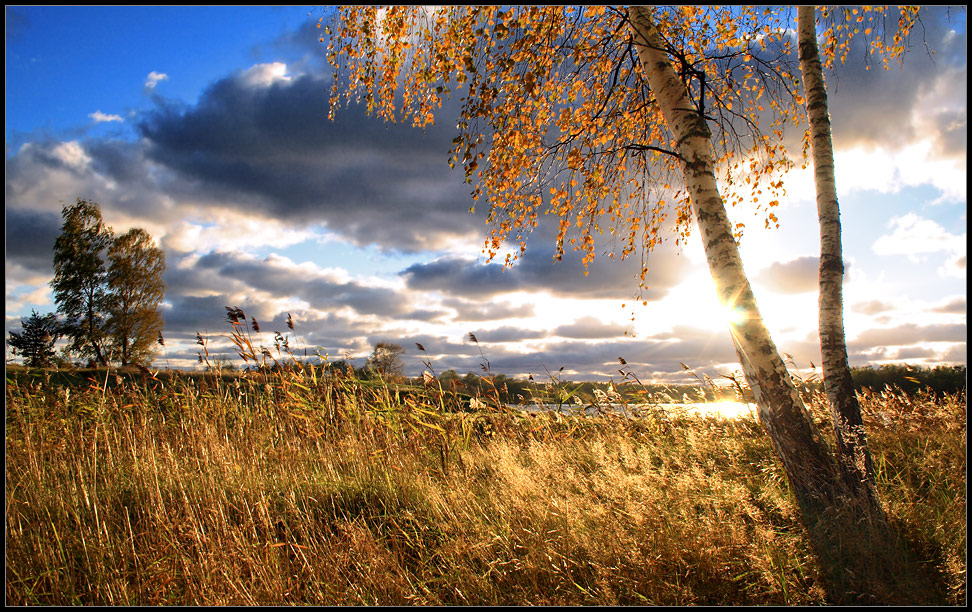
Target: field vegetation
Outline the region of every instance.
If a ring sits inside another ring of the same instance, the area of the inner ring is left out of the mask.
[[[966,393],[863,389],[860,396],[883,501],[902,541],[887,550],[899,583],[878,602],[861,598],[871,576],[845,576],[833,587],[834,562],[816,557],[799,522],[794,499],[764,429],[750,417],[726,419],[648,411],[636,417],[603,410],[595,416],[510,410],[489,387],[470,396],[442,389],[437,376],[421,385],[396,385],[342,371],[281,367],[223,376],[85,371],[69,373],[8,368],[6,384],[6,598],[8,604],[209,605],[308,604],[554,605],[559,604],[741,605],[746,604],[907,603],[960,605],[966,603]],[[829,421],[825,396],[808,388],[812,413],[819,422]],[[848,546],[868,546],[857,534],[846,534]]]

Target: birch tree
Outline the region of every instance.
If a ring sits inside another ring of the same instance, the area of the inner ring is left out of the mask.
[[[740,364],[757,402],[759,418],[767,431],[811,532],[822,517],[848,506],[851,523],[880,515],[875,499],[863,496],[843,478],[837,460],[808,414],[760,314],[737,248],[743,225],[730,222],[726,208],[749,202],[768,226],[777,224],[774,208],[785,191],[780,176],[794,166],[782,143],[784,127],[803,121],[799,81],[792,66],[788,24],[770,9],[747,7],[512,7],[343,7],[337,30],[326,29],[329,59],[337,71],[331,101],[332,119],[342,100],[364,102],[369,112],[390,121],[409,120],[418,128],[432,124],[446,96],[463,93],[450,165],[461,165],[475,201],[486,203],[491,231],[483,247],[491,259],[510,246],[504,261],[510,266],[525,251],[527,237],[547,214],[557,223],[557,257],[568,248],[583,252],[585,265],[595,256],[595,238],[607,232],[620,245],[608,257],[641,255],[643,281],[648,252],[667,238],[681,245],[695,226],[699,232],[719,301],[737,314],[729,329]]]
[[[781,136],[783,124],[798,118],[782,104],[798,81],[790,74],[769,85],[781,88],[775,98],[753,65],[759,60],[751,44],[764,51],[781,26],[753,9],[657,9],[636,8],[629,12],[605,7],[533,7],[508,9],[466,6],[436,9],[356,7],[342,9],[341,31],[329,33],[329,56],[339,71],[332,97],[332,114],[341,98],[363,98],[369,110],[388,120],[408,119],[420,127],[434,122],[434,112],[452,89],[466,87],[451,164],[462,164],[476,199],[486,199],[492,231],[483,249],[495,257],[505,240],[513,240],[521,255],[540,215],[556,216],[558,254],[568,247],[584,252],[585,263],[595,256],[595,236],[605,229],[622,239],[619,257],[648,252],[664,239],[664,227],[672,225],[675,242],[682,242],[697,223],[720,301],[742,320],[730,330],[741,364],[755,395],[760,414],[802,505],[808,509],[835,505],[842,495],[834,459],[807,413],[759,313],[735,243],[741,227],[731,225],[715,174],[719,165],[733,203],[751,199],[763,204],[767,223],[775,222],[775,200],[765,200],[783,189],[773,174],[790,166],[783,149],[765,132],[768,128]],[[768,127],[758,122],[765,103],[779,106]],[[722,117],[718,137],[708,128],[706,112]],[[787,57],[789,42],[779,36],[779,56]],[[721,50],[717,59],[705,57],[713,49]],[[506,254],[506,263],[513,263],[518,253]]]
[[[832,134],[827,92],[823,70],[824,61],[831,65],[846,60],[850,38],[859,33],[867,37],[875,31],[874,17],[882,12],[861,8],[844,9],[844,23],[832,25],[822,33],[829,53],[822,61],[817,40],[816,13],[814,6],[800,6],[798,10],[798,51],[805,96],[809,143],[812,156],[820,232],[818,323],[825,389],[829,400],[840,466],[846,482],[858,494],[876,500],[877,493],[873,463],[868,447],[861,413],[849,367],[844,329],[842,289],[844,271],[839,207],[836,190]],[[890,46],[876,37],[870,40],[871,53],[881,52],[887,69],[889,59],[902,57],[905,42],[917,19],[918,7],[902,7],[896,32]]]

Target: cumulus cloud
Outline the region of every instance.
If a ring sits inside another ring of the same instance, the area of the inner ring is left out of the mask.
[[[965,275],[966,236],[953,234],[934,221],[923,218],[913,213],[909,213],[901,217],[892,218],[888,225],[892,229],[891,233],[880,236],[873,246],[873,251],[880,255],[905,255],[913,262],[921,261],[928,254],[944,252],[948,258],[946,265],[942,270],[943,274],[960,277]]]
[[[124,120],[121,116],[112,114],[107,114],[103,113],[99,110],[89,114],[89,115],[96,123],[109,122],[123,122]]]
[[[280,62],[272,62],[274,63],[259,64],[245,70],[240,73],[241,80],[248,86],[252,88],[264,88],[269,87],[278,82],[286,82],[290,81],[292,77],[288,73],[288,69],[287,64]]]
[[[278,256],[270,256],[260,259],[240,253],[212,252],[200,258],[192,268],[216,279],[214,286],[238,286],[247,290],[251,294],[264,294],[266,300],[276,296],[285,296],[302,300],[312,308],[320,310],[348,307],[363,315],[371,314],[392,317],[407,315],[414,310],[407,296],[392,288],[367,285],[358,281],[344,281],[336,280],[323,271],[310,272],[307,266],[298,266],[286,258]]]
[[[151,90],[155,89],[159,82],[163,80],[166,80],[170,77],[166,74],[153,71],[148,74],[148,75],[144,84],[145,88]]]

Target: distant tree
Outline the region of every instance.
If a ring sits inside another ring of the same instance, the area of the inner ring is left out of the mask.
[[[439,377],[442,388],[448,390],[454,390],[462,385],[461,379],[455,370],[451,369],[442,373]]]
[[[64,333],[72,339],[68,349],[80,355],[93,358],[102,365],[108,365],[104,349],[104,326],[107,303],[107,273],[104,266],[103,254],[111,245],[113,234],[111,228],[104,224],[99,205],[79,198],[74,206],[62,208],[62,234],[57,238],[54,248],[54,277],[50,283],[57,306],[57,311],[65,316]]]
[[[21,319],[22,332],[9,332],[8,343],[15,355],[20,354],[24,360],[24,365],[31,367],[48,367],[56,363],[57,358],[53,347],[58,339],[63,335],[63,329],[55,314],[52,313],[42,316],[33,311],[30,317]]]
[[[324,371],[330,375],[341,376],[345,376],[354,373],[354,368],[352,364],[343,359],[329,362],[324,366]]]
[[[119,353],[122,365],[135,364],[145,364],[150,359],[163,326],[163,320],[158,308],[164,294],[165,287],[162,277],[166,267],[164,252],[154,244],[151,235],[141,228],[134,228],[115,239],[108,253],[108,268],[107,279],[109,290],[107,329],[113,344]]]
[[[462,379],[463,384],[469,392],[474,393],[479,391],[482,384],[482,380],[480,376],[472,372],[468,372]]]
[[[375,345],[372,355],[369,360],[369,365],[385,379],[399,378],[403,375],[404,367],[401,356],[405,353],[405,349],[399,345],[390,343],[380,342]]]

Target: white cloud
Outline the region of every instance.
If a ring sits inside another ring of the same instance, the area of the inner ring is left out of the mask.
[[[167,74],[153,71],[148,74],[145,84],[146,89],[154,89],[158,83],[163,80],[167,80],[169,78]]]
[[[92,113],[91,112],[88,116],[95,120],[96,123],[109,122],[123,122],[124,120],[121,116],[117,115],[103,113],[99,110]]]
[[[91,163],[91,158],[77,141],[70,141],[59,144],[51,150],[52,156],[64,164],[79,170],[86,168]]]
[[[213,251],[228,251],[247,250],[269,246],[280,248],[299,243],[315,238],[317,234],[314,229],[298,228],[276,220],[215,209],[199,212],[206,215],[206,221],[194,220],[181,220],[171,227],[164,237],[164,245],[179,251],[203,253]]]
[[[873,251],[879,255],[906,255],[913,261],[919,261],[921,255],[942,252],[950,254],[952,259],[961,258],[963,267],[966,248],[966,236],[951,234],[936,222],[920,217],[912,212],[900,217],[894,217],[888,224],[894,230],[889,234],[883,235],[873,245]]]
[[[859,146],[854,148],[835,151],[835,172],[839,190],[844,193],[856,190],[871,190],[881,193],[897,193],[903,188],[930,185],[943,194],[933,203],[964,201],[967,192],[965,158],[950,158],[934,155],[935,144],[931,138],[926,138],[895,150],[883,147]]]
[[[279,81],[290,81],[292,77],[287,73],[288,69],[287,64],[280,62],[257,64],[242,72],[242,78],[245,83],[252,87],[268,87]]]

